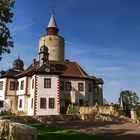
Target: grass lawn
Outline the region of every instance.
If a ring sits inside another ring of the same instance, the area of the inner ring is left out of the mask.
[[[109,140],[109,138],[105,138],[101,136],[93,135],[91,135],[87,134],[74,131],[73,131],[66,129],[55,127],[51,126],[44,124],[46,125],[40,124],[33,124],[32,126],[37,128],[38,132],[37,130],[38,140],[48,140],[46,139],[51,140]]]

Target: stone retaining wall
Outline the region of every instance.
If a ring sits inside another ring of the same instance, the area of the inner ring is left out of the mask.
[[[55,122],[56,121],[69,121],[76,120],[80,120],[81,116],[80,118],[80,115],[47,115],[43,116],[33,116],[33,118],[41,122],[46,122],[51,121]]]
[[[116,115],[117,116],[119,114],[115,109],[113,106],[82,106],[82,108],[81,106],[79,110],[80,114],[101,114],[112,115]]]
[[[37,131],[36,128],[23,124],[18,123],[10,121],[11,120],[0,120],[0,139],[11,140],[37,140],[37,134],[36,136]]]

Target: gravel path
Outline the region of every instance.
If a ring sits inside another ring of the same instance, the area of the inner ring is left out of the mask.
[[[56,126],[57,126],[74,130],[86,133],[101,135],[105,136],[106,137],[110,137],[114,140],[140,140],[140,124],[128,122],[104,122],[86,121],[60,121],[62,122],[57,122],[51,123]]]

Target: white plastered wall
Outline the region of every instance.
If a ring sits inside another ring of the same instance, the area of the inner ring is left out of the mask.
[[[61,99],[68,100],[64,97],[67,97],[64,95],[69,94],[70,94],[71,97],[72,94],[76,94],[74,95],[75,97],[75,103],[79,104],[79,99],[83,99],[84,102],[88,102],[88,104],[92,105],[93,94],[92,93],[94,92],[89,92],[88,89],[88,84],[91,83],[92,85],[92,91],[93,89],[93,82],[89,80],[81,79],[61,79],[60,81],[64,82],[64,86],[66,83],[67,82],[71,82],[72,89],[71,91],[61,90],[60,93],[61,93],[60,95]],[[83,83],[84,87],[84,90],[82,91],[78,91],[78,83]],[[65,86],[64,87],[65,89]]]
[[[57,104],[58,90],[58,83],[59,79],[57,75],[38,75],[37,78],[38,76],[37,80],[38,78],[37,91],[37,115],[56,115],[60,113],[58,111],[60,106]],[[51,88],[44,88],[44,78],[51,78]],[[46,109],[41,109],[40,106],[40,98],[46,98]],[[55,108],[51,109],[47,106],[49,106],[49,98],[54,98],[55,100]]]

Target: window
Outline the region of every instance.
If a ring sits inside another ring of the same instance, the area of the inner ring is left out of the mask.
[[[82,106],[83,106],[83,101],[84,103],[83,99],[79,99],[79,105]]]
[[[84,84],[82,83],[78,83],[78,91],[84,91]]]
[[[32,79],[32,89],[34,89],[34,79]]]
[[[99,88],[95,87],[94,92],[96,95],[98,93],[98,89]]]
[[[71,82],[66,82],[66,89],[67,91],[71,91]]]
[[[0,82],[0,90],[3,90],[3,82]]]
[[[91,92],[92,92],[92,84],[90,82],[88,85],[88,91]]]
[[[17,82],[16,85],[16,90],[19,90],[19,82]]]
[[[22,99],[20,99],[19,102],[19,108],[22,108]]]
[[[44,88],[51,88],[51,79],[49,78],[44,78]]]
[[[15,86],[16,86],[15,82],[10,82],[10,90],[15,90]]]
[[[64,82],[60,82],[60,90],[64,90]]]
[[[49,108],[55,108],[55,99],[53,98],[49,98]]]
[[[33,98],[31,98],[31,108],[33,108]]]
[[[24,88],[24,81],[21,81],[21,84],[20,89],[23,90]]]
[[[46,107],[46,98],[40,98],[40,108],[45,109]]]
[[[4,101],[0,101],[0,107],[1,109],[4,105]]]

